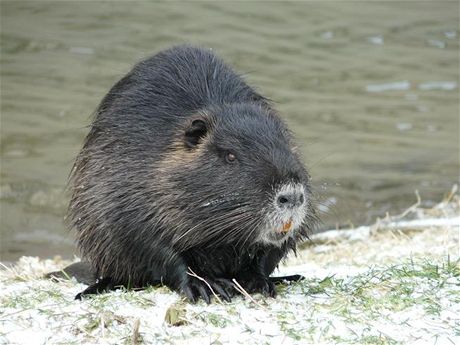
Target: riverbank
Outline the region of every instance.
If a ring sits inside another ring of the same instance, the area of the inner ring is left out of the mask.
[[[443,202],[430,209],[421,208],[419,202],[400,215],[378,220],[373,226],[347,230],[336,230],[318,234],[302,247],[297,257],[290,258],[280,270],[280,274],[301,273],[306,280],[287,286],[278,286],[278,299],[267,299],[258,294],[248,298],[237,297],[230,303],[214,303],[208,306],[203,302],[192,305],[184,301],[179,295],[164,288],[152,288],[139,292],[114,292],[75,302],[73,297],[86,287],[73,281],[51,282],[40,278],[44,273],[63,268],[68,263],[57,258],[46,260],[25,256],[13,267],[0,270],[0,343],[11,344],[123,344],[143,343],[154,344],[225,344],[229,343],[254,344],[356,343],[365,344],[453,344],[460,343],[460,282],[459,249],[460,200],[454,189]]]

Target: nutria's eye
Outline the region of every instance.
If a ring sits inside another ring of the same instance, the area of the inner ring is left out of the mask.
[[[229,163],[234,163],[236,161],[236,157],[233,153],[229,152],[227,152],[225,158],[228,164]]]

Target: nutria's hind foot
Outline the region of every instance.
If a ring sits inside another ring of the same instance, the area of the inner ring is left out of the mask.
[[[191,278],[188,282],[182,289],[182,291],[189,301],[195,304],[200,297],[208,304],[212,303],[211,302],[211,297],[215,294],[221,297],[227,302],[231,302],[231,297],[233,296],[234,288],[232,283],[230,280],[222,278],[210,279],[212,278],[204,278],[206,282],[196,278]]]
[[[305,277],[301,275],[296,274],[296,275],[283,276],[279,277],[271,277],[269,278],[272,283],[277,284],[283,284],[287,282],[289,283],[291,282],[295,282],[300,281],[305,279]]]
[[[60,279],[70,279],[74,277],[79,283],[83,283],[87,285],[93,285],[97,280],[96,274],[93,273],[89,262],[84,261],[80,261],[72,264],[59,271],[50,272],[43,277],[49,279],[55,282],[59,282]]]
[[[97,280],[96,283],[93,284],[89,286],[83,291],[79,293],[75,296],[75,300],[81,300],[83,296],[98,294],[99,294],[110,291],[115,290],[120,286],[116,285],[110,277],[105,277],[107,278],[102,278]]]

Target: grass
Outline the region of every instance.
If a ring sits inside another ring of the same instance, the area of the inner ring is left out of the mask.
[[[103,294],[78,303],[72,300],[74,292],[64,292],[59,285],[45,281],[37,281],[39,286],[22,281],[18,283],[13,276],[9,284],[22,284],[21,288],[1,296],[0,323],[15,317],[18,324],[27,325],[27,320],[21,318],[21,314],[33,310],[36,314],[58,323],[63,319],[71,321],[70,333],[79,335],[88,341],[96,341],[99,335],[114,337],[123,343],[130,343],[131,325],[135,314],[126,316],[119,312],[124,309],[129,315],[130,310],[154,312],[159,309],[164,309],[164,300],[158,298],[159,294],[170,297],[172,301],[165,313],[166,323],[183,332],[164,330],[164,323],[159,323],[161,332],[156,335],[167,342],[190,336],[199,337],[201,328],[215,336],[211,343],[226,343],[220,337],[225,337],[225,329],[238,328],[241,333],[254,336],[266,332],[264,339],[269,343],[278,341],[280,336],[293,342],[312,342],[323,341],[332,343],[391,344],[402,343],[396,336],[379,331],[378,325],[396,325],[411,329],[410,318],[437,320],[445,309],[457,305],[457,312],[460,299],[460,259],[444,258],[429,258],[423,259],[405,258],[398,264],[377,264],[366,268],[359,273],[348,276],[331,275],[309,278],[280,288],[278,300],[265,300],[260,294],[253,297],[267,306],[263,309],[238,297],[230,304],[207,306],[201,302],[196,305],[190,305],[165,288],[150,288],[141,292],[129,291],[119,291],[113,294]],[[453,320],[452,337],[460,336],[460,319]],[[138,341],[148,342],[149,336],[139,336]],[[264,328],[263,323],[270,325],[273,333]],[[0,332],[0,339],[9,334]],[[71,313],[77,307],[77,313]]]
[[[416,263],[412,258],[398,265],[378,267],[371,267],[365,272],[349,278],[338,278],[331,276],[321,279],[308,279],[299,283],[284,291],[283,294],[289,294],[294,289],[300,288],[303,294],[308,297],[313,297],[317,295],[323,295],[328,298],[326,304],[335,315],[345,317],[352,322],[355,318],[356,309],[359,309],[360,315],[364,315],[371,319],[379,315],[382,308],[394,312],[398,312],[416,305],[424,307],[429,314],[438,315],[441,311],[440,298],[439,294],[442,288],[450,284],[460,284],[460,260],[453,261],[448,257],[445,261],[434,263],[424,260]],[[451,297],[458,296],[453,291]],[[455,279],[457,283],[451,282],[451,278]]]
[[[24,338],[36,343],[70,344],[74,343],[127,344],[157,343],[168,344],[184,343],[223,344],[233,343],[270,344],[330,343],[351,344],[406,344],[421,340],[431,343],[460,343],[460,267],[458,242],[459,228],[448,227],[439,229],[426,229],[402,233],[395,231],[373,233],[359,241],[336,240],[322,244],[321,251],[317,252],[314,246],[309,246],[300,253],[295,271],[306,276],[305,280],[277,287],[278,299],[272,299],[253,294],[254,302],[243,297],[236,297],[229,303],[207,305],[202,301],[194,305],[186,302],[184,298],[164,287],[151,287],[138,292],[127,289],[97,296],[80,301],[74,301],[74,295],[85,287],[73,281],[52,282],[38,278],[44,273],[61,268],[64,263],[23,257],[14,269],[0,271],[0,343],[20,343]],[[458,205],[448,204],[449,210],[458,215]]]
[[[15,317],[17,323],[27,327],[27,317],[20,317],[28,310],[34,310],[36,317],[43,317],[56,323],[66,320],[61,326],[70,333],[90,342],[100,338],[115,339],[120,343],[130,343],[133,320],[162,310],[161,322],[150,324],[146,318],[137,341],[148,343],[156,333],[156,339],[171,343],[191,336],[198,338],[205,333],[212,344],[226,343],[226,329],[239,329],[240,336],[255,337],[257,343],[275,343],[283,339],[296,343],[325,341],[330,343],[393,344],[405,343],[393,335],[378,330],[394,326],[410,329],[413,325],[404,318],[427,319],[438,319],[446,307],[450,308],[460,301],[460,261],[446,257],[439,260],[406,258],[398,265],[374,265],[353,276],[341,277],[336,275],[308,278],[280,289],[278,300],[268,300],[263,310],[239,297],[230,304],[207,306],[201,302],[192,306],[167,290],[160,288],[139,292],[127,291],[101,295],[79,302],[69,299],[74,293],[63,293],[57,284],[41,281],[46,287],[33,288],[33,284],[1,297],[0,323]],[[460,320],[455,320],[450,336],[454,337],[460,334]],[[169,298],[172,302],[165,312],[164,297]],[[255,295],[256,300],[263,302],[263,296]],[[0,337],[8,337],[6,331]],[[162,322],[166,314],[166,323]]]

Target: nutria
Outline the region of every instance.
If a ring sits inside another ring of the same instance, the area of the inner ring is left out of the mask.
[[[78,155],[71,176],[71,199],[68,212],[69,224],[76,229],[79,249],[98,282],[83,293],[93,293],[119,285],[141,287],[161,283],[182,293],[192,301],[200,297],[209,302],[212,290],[227,300],[231,298],[234,278],[247,292],[259,292],[275,297],[274,280],[268,277],[290,250],[295,252],[296,244],[305,238],[315,219],[308,174],[295,149],[292,136],[269,100],[259,94],[210,50],[187,46],[178,46],[159,53],[137,64],[128,74],[115,84],[99,105],[82,149]],[[192,272],[206,280],[193,277]]]

